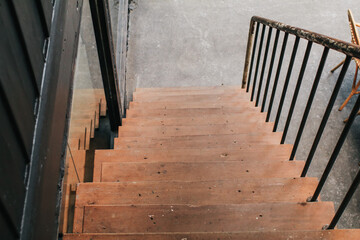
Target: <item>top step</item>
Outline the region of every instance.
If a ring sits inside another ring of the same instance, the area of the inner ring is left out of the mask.
[[[185,87],[171,87],[151,88],[136,88],[135,92],[147,93],[154,92],[185,92],[183,91],[192,92],[214,92],[223,90],[240,89],[242,88],[239,86],[187,86]]]

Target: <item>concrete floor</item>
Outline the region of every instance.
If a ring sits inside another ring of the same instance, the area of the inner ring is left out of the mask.
[[[256,15],[268,18],[344,40],[350,41],[346,9],[351,8],[355,16],[360,22],[360,6],[356,0],[346,1],[329,0],[325,1],[303,0],[299,1],[291,0],[286,1],[276,0],[263,1],[243,0],[133,0],[130,5],[129,49],[127,55],[127,97],[130,102],[132,93],[136,87],[197,86],[230,85],[240,85],[241,83],[249,23],[251,16]],[[334,201],[337,208],[356,173],[359,167],[360,118],[358,118],[352,128],[322,193],[322,200]],[[322,138],[310,169],[309,176],[320,177],[344,125],[342,120],[347,117],[355,100],[355,97],[342,112],[336,110],[348,94],[354,74],[354,64],[352,63]],[[331,68],[343,59],[342,55],[332,51],[329,56],[297,155],[297,159],[306,159],[332,90],[339,72],[329,73]],[[293,143],[319,61],[323,47],[314,45],[310,58],[286,143]],[[354,197],[337,227],[343,228],[360,228],[360,189]],[[284,108],[279,130],[282,130],[306,45],[306,41],[301,41]],[[279,86],[282,86],[285,77],[289,55],[292,49],[293,38],[290,37]],[[278,96],[275,102],[280,101]]]

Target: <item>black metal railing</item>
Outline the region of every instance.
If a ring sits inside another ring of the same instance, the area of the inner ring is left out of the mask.
[[[283,32],[283,39],[272,88],[267,110],[266,123],[270,120],[271,114],[274,108],[274,101],[277,91],[281,91],[281,96],[277,108],[273,131],[277,131],[285,100],[287,93],[300,40],[307,41],[307,45],[305,51],[289,109],[280,143],[284,144],[290,125],[299,94],[313,44],[317,44],[323,47],[323,51],[312,85],[298,130],[295,139],[289,161],[294,160],[312,105],[321,77],[327,58],[329,51],[332,50],[343,53],[346,57],[326,108],[314,140],[308,155],[302,172],[300,177],[305,177],[310,166],[328,120],[343,81],[352,58],[360,58],[360,47],[356,45],[339,40],[306,30],[286,25],[282,23],[255,16],[251,20],[250,24],[246,56],[243,77],[242,86],[247,92],[251,91],[250,100],[255,102],[255,106],[259,106],[260,96],[262,94],[262,99],[261,112],[265,111],[267,98],[269,93],[280,33]],[[351,127],[360,108],[360,96],[356,102],[338,140],[326,167],[321,177],[318,185],[313,195],[306,200],[312,202],[317,201],[321,191],[342,147]],[[360,171],[359,169],[355,178],[330,224],[324,229],[334,229],[360,182]],[[280,77],[288,41],[290,35],[295,37],[295,38],[284,83],[281,90],[278,83]],[[273,47],[264,90],[262,90],[263,86],[263,81],[268,60],[268,55],[274,29],[276,29],[276,35],[273,41]],[[262,64],[260,78],[258,79],[258,73],[260,65],[262,57]],[[267,29],[267,38],[265,47],[263,45]],[[260,42],[258,44],[259,34],[259,30],[261,26]],[[256,62],[255,69],[253,63]],[[263,48],[265,49],[262,55]]]

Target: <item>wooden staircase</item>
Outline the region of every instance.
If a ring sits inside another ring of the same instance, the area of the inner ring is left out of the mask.
[[[249,101],[249,95],[239,87],[185,87],[181,88],[169,88],[137,89],[123,124],[119,129],[119,136],[115,141],[115,150],[96,150],[94,168],[94,182],[77,184],[75,210],[73,224],[73,233],[64,235],[65,240],[163,239],[167,240],[214,239],[268,239],[272,240],[293,239],[360,239],[360,230],[321,230],[324,225],[329,224],[334,214],[333,202],[320,202],[307,203],[306,199],[313,193],[318,183],[317,179],[308,177],[304,178],[299,177],[304,165],[303,161],[288,161],[292,145],[280,145],[281,133],[272,132],[273,123],[266,123],[264,114]]]

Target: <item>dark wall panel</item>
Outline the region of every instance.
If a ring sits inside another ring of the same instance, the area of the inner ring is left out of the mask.
[[[24,42],[26,49],[24,53],[30,60],[31,65],[36,81],[38,90],[40,90],[44,60],[43,49],[46,36],[45,30],[42,25],[40,12],[38,12],[43,10],[38,8],[36,1],[14,0],[10,2],[12,2],[13,6],[9,5],[14,8],[14,19],[17,19],[18,27],[19,39]]]
[[[51,27],[51,22],[53,11],[53,6],[52,2],[55,0],[38,0],[36,1],[40,1],[41,9],[41,14],[43,18],[43,21],[45,21],[45,23],[48,35],[49,35]]]
[[[82,0],[0,0],[0,161],[0,239],[10,240],[15,239],[27,240],[50,239],[57,239],[57,234],[61,189],[62,172],[68,128],[68,123],[73,75],[76,58],[82,4]],[[56,9],[53,13],[53,1]],[[49,38],[48,45],[44,44]]]
[[[25,194],[24,176],[26,164],[23,152],[18,145],[19,140],[13,130],[14,130],[10,119],[5,116],[0,118],[0,125],[3,127],[0,135],[0,154],[1,158],[0,171],[0,204],[5,207],[3,211],[6,211],[8,217],[11,221],[11,223],[19,232],[22,213],[22,211]],[[3,113],[7,111],[2,101],[0,101],[0,113]],[[0,238],[1,239],[7,239],[5,238]]]
[[[18,239],[18,233],[17,233],[13,230],[11,225],[10,225],[8,220],[6,217],[6,212],[5,214],[2,210],[2,208],[0,205],[0,239],[9,240],[13,240]]]
[[[21,137],[20,143],[22,144],[30,158],[33,133],[35,124],[34,107],[36,99],[38,96],[36,84],[31,69],[32,69],[29,61],[24,53],[24,47],[19,36],[14,18],[9,7],[4,0],[0,0],[0,31],[6,33],[1,35],[0,40],[0,51],[2,55],[0,59],[0,90],[9,106],[9,112],[5,112],[3,116],[13,117],[12,119],[17,127],[19,133]]]

